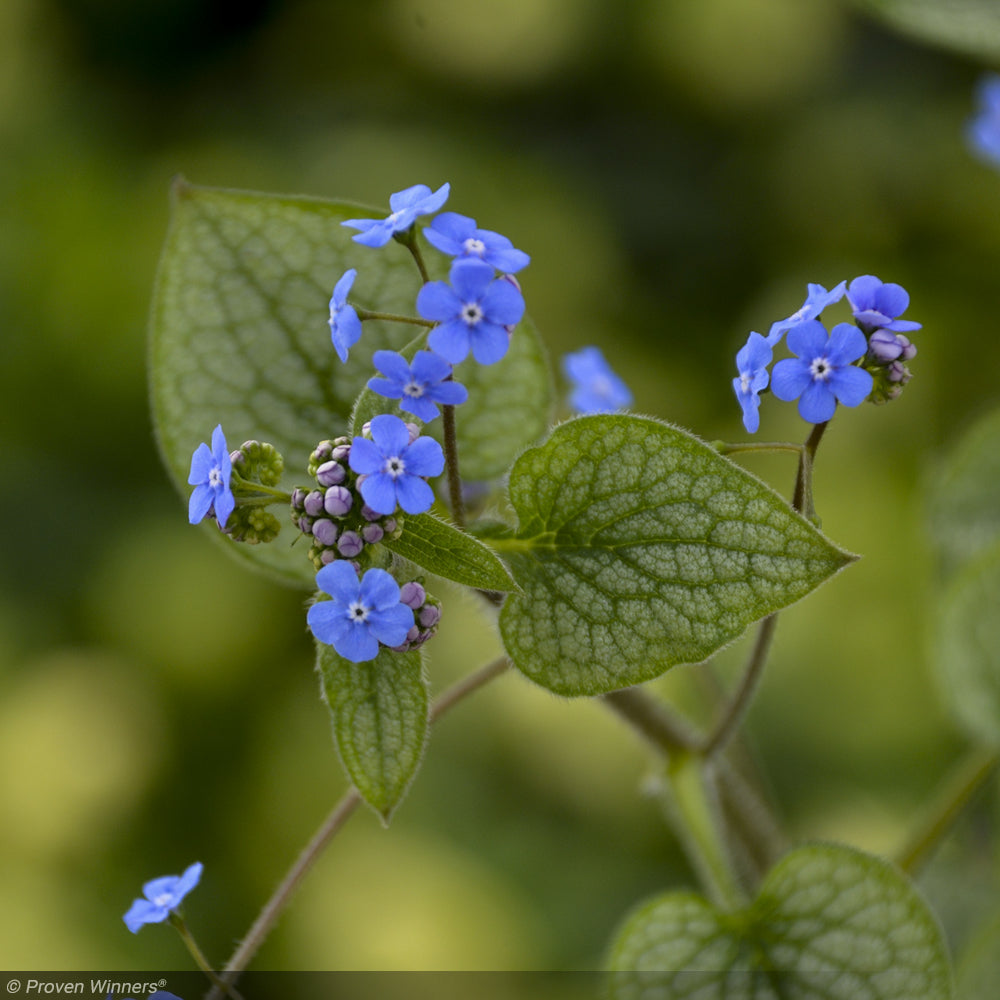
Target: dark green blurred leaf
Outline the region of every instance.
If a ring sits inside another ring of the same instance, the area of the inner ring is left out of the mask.
[[[385,543],[390,550],[430,572],[463,585],[485,590],[506,591],[513,589],[514,583],[502,561],[488,546],[460,529],[429,514],[406,516],[400,538]]]
[[[994,745],[1000,745],[1000,545],[989,551],[979,560],[965,567],[949,584],[941,601],[934,652],[934,664],[941,681],[941,686],[958,719],[971,734]]]
[[[853,0],[861,9],[878,16],[893,27],[920,40],[982,58],[1000,59],[1000,5],[994,0]]]
[[[960,1000],[996,1000],[1000,987],[1000,912],[980,929],[963,953],[957,967],[957,994]]]
[[[423,674],[421,650],[398,653],[381,646],[376,660],[355,664],[340,656],[332,646],[317,642],[318,667],[324,697],[330,709],[336,745],[348,775],[363,797],[380,815],[386,824],[406,792],[421,762],[428,729],[428,688]]]
[[[628,919],[612,945],[610,993],[613,1000],[636,1000],[649,996],[661,1000],[782,1000],[789,997],[817,1000],[946,1000],[953,996],[949,961],[942,933],[931,911],[902,873],[883,860],[844,846],[822,844],[799,847],[785,856],[766,877],[757,899],[743,912],[724,913],[693,893],[670,893],[645,904]]]
[[[950,570],[987,549],[1000,537],[1000,409],[983,417],[968,429],[940,467],[935,469],[929,485],[927,501],[931,534],[941,552],[946,568]]]
[[[832,544],[767,485],[688,433],[651,419],[622,414],[576,418],[557,427],[543,444],[522,454],[511,470],[508,493],[521,522],[513,538],[493,540],[522,591],[509,596],[501,612],[500,627],[505,647],[516,666],[539,684],[564,695],[593,695],[654,679],[676,663],[698,662],[740,635],[753,622],[801,598],[855,558]]]

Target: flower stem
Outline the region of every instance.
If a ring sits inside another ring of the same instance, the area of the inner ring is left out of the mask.
[[[435,324],[431,321],[427,320],[418,317],[414,317],[401,314],[388,313],[374,310],[366,310],[359,307],[355,307],[356,312],[361,321],[372,320],[380,320],[403,323],[421,326],[429,328]]]
[[[980,747],[975,749],[948,775],[931,803],[924,812],[914,833],[896,857],[896,863],[908,874],[913,875],[921,869],[963,809],[992,774],[1000,763],[1000,752],[993,748]]]
[[[265,496],[241,496],[236,498],[238,503],[242,505],[268,505],[276,503],[291,503],[291,494],[277,488],[269,487],[259,483],[244,479],[234,472],[231,478],[231,489],[235,487],[253,494],[264,494]]]
[[[777,622],[777,611],[761,620],[757,630],[757,636],[737,690],[703,745],[703,753],[707,756],[717,755],[723,750],[736,733],[745,716],[764,670]],[[811,520],[817,520],[813,504],[812,477],[814,457],[828,422],[815,424],[805,443],[800,446],[786,446],[800,452],[791,507]]]
[[[680,751],[688,751],[696,748],[699,742],[697,734],[681,719],[676,718],[663,706],[640,688],[632,687],[602,695],[604,703],[623,718],[658,749],[668,755]]]
[[[454,405],[442,405],[442,411],[444,452],[446,463],[449,495],[452,517],[458,528],[464,528],[466,519],[461,479],[458,461],[458,448]]]
[[[221,990],[237,1000],[242,1000],[239,994],[227,984],[216,974],[192,935],[183,917],[177,911],[172,911],[169,916],[169,922],[177,931],[195,962],[201,970],[213,984],[213,992]]]
[[[261,911],[254,923],[229,960],[219,982],[209,995],[209,1000],[217,1000],[220,989],[228,989],[254,957],[297,888],[327,845],[360,805],[362,798],[357,789],[351,786],[337,803],[299,855]],[[508,670],[510,663],[506,657],[500,657],[464,678],[441,694],[434,702],[429,713],[429,720],[432,725],[450,709],[483,686]]]
[[[415,262],[420,274],[422,282],[425,284],[430,280],[417,239],[416,225],[412,225],[410,228],[403,232],[394,234],[394,238],[405,246],[410,252]]]

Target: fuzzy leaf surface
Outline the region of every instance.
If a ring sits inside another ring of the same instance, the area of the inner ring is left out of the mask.
[[[1000,9],[994,0],[854,0],[860,8],[882,19],[891,26],[922,41],[934,44],[969,55],[994,60],[1000,58]]]
[[[755,901],[742,912],[724,913],[693,893],[671,893],[648,902],[628,918],[613,943],[610,956],[610,997],[615,1000],[813,1000],[948,1000],[953,996],[950,965],[941,930],[927,905],[902,873],[881,859],[841,845],[815,844],[792,849],[768,874]]]
[[[510,591],[515,585],[508,570],[495,552],[482,542],[453,525],[428,514],[406,516],[403,531],[399,538],[385,543],[391,551],[430,572],[466,586],[491,591]]]
[[[518,669],[543,686],[563,695],[593,695],[648,681],[678,663],[699,662],[740,635],[751,623],[798,600],[855,558],[833,544],[768,486],[686,432],[652,419],[626,415],[581,416],[557,427],[543,444],[521,454],[509,477],[509,496],[520,522],[512,537],[489,541],[507,563],[521,591],[510,595],[501,612],[500,625],[504,646]]]
[[[322,693],[331,713],[335,743],[348,775],[367,803],[388,823],[390,816],[405,794],[420,765],[428,731],[429,697],[420,650],[398,653],[381,646],[376,660],[355,664],[340,656],[333,647],[317,642],[317,665],[321,680]]]

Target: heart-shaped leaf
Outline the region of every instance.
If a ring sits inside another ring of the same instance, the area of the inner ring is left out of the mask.
[[[929,908],[902,873],[883,860],[842,845],[816,844],[793,849],[768,874],[755,901],[743,912],[722,912],[692,893],[671,893],[648,902],[627,919],[613,943],[610,958],[610,994],[613,1000],[738,1000],[948,1000],[953,996],[950,965],[941,930]]]
[[[348,775],[366,802],[375,809],[386,823],[406,792],[420,765],[428,731],[429,697],[420,650],[398,653],[381,646],[376,660],[355,664],[340,656],[332,646],[317,643],[317,662],[323,696],[330,709],[336,746]]]
[[[557,427],[542,445],[522,453],[509,474],[509,496],[521,522],[513,536],[489,541],[505,559],[521,592],[510,594],[500,616],[503,644],[517,667],[539,684],[564,695],[593,695],[648,681],[679,662],[698,662],[740,635],[751,623],[801,598],[855,558],[831,543],[764,483],[686,432],[651,419],[625,415],[602,415],[577,418]]]
[[[340,362],[331,344],[327,308],[333,286],[349,267],[359,270],[349,300],[367,309],[413,316],[420,278],[407,249],[394,242],[377,251],[354,243],[341,221],[385,212],[342,202],[198,187],[179,180],[174,187],[172,220],[159,267],[152,314],[150,346],[152,408],[160,445],[168,470],[184,496],[192,452],[221,422],[231,449],[250,438],[271,442],[284,456],[286,487],[306,483],[306,458],[320,440],[346,434],[352,406],[374,372],[370,358],[377,349],[400,350],[414,338],[414,325],[369,320],[346,365]],[[502,472],[521,448],[539,437],[549,417],[551,394],[545,354],[531,325],[523,322],[515,333],[509,359],[490,367],[477,366],[466,381],[473,396],[457,429],[467,477],[492,477]],[[295,534],[288,526],[275,542],[254,546],[233,544],[216,530],[205,528],[234,554],[290,583],[311,588],[314,574],[302,546],[291,547]]]

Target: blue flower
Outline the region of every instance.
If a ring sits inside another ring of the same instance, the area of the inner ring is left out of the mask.
[[[807,287],[807,297],[801,308],[787,318],[773,323],[765,340],[773,347],[778,343],[785,332],[801,322],[817,319],[826,307],[839,301],[844,296],[846,288],[846,281],[842,281],[830,290],[819,284],[809,283]]]
[[[231,490],[232,463],[222,428],[219,424],[213,432],[211,450],[206,443],[201,443],[192,455],[188,484],[195,486],[189,501],[189,522],[196,525],[213,509],[219,528],[223,529],[235,506],[235,500]]]
[[[909,295],[902,286],[894,283],[884,283],[874,275],[866,275],[854,279],[847,288],[847,295],[856,323],[868,334],[880,328],[900,333],[921,329],[921,323],[896,319],[905,311],[909,304]]]
[[[347,305],[346,300],[357,274],[357,270],[352,268],[346,271],[336,284],[329,305],[330,313],[328,321],[331,333],[332,342],[341,361],[347,362],[349,348],[359,340],[362,332],[361,322],[353,306]]]
[[[401,645],[414,624],[414,611],[400,601],[400,589],[394,578],[383,569],[369,569],[361,579],[352,564],[342,559],[321,568],[316,577],[317,587],[331,596],[332,600],[318,602],[310,606],[307,615],[308,625],[318,640],[333,647],[344,658],[356,663],[372,660],[378,655],[379,642],[389,647]]]
[[[777,398],[787,401],[799,398],[798,410],[803,419],[813,423],[823,423],[833,416],[837,402],[850,407],[860,405],[871,391],[873,383],[872,374],[850,363],[864,356],[868,344],[863,333],[854,324],[842,323],[834,327],[829,336],[823,324],[814,320],[794,326],[788,333],[788,346],[798,357],[779,361],[774,368],[770,387]]]
[[[167,920],[171,912],[177,909],[186,895],[198,884],[203,868],[201,862],[190,865],[181,876],[165,876],[151,880],[143,886],[144,899],[136,898],[122,919],[132,933],[137,933],[142,926],[149,923],[161,923]]]
[[[570,397],[570,405],[578,414],[611,412],[628,407],[633,401],[632,393],[624,382],[611,368],[598,347],[589,346],[563,356],[562,362],[563,371],[574,387]]]
[[[475,219],[451,212],[446,212],[436,217],[429,227],[424,230],[424,235],[433,246],[444,253],[457,258],[479,258],[503,273],[515,273],[530,264],[530,256],[515,248],[509,239],[495,232],[477,228]]]
[[[341,225],[360,230],[358,235],[353,236],[354,241],[370,247],[381,247],[388,243],[395,233],[403,232],[411,227],[417,217],[433,213],[442,207],[449,195],[450,185],[446,183],[433,194],[428,186],[419,184],[390,195],[391,214],[384,219],[363,219],[343,221]]]
[[[378,514],[388,515],[394,513],[398,504],[406,513],[415,514],[427,511],[433,502],[433,491],[422,477],[441,475],[444,467],[444,456],[440,445],[431,438],[417,437],[411,444],[408,426],[396,416],[384,414],[372,419],[370,429],[372,438],[354,437],[348,461],[352,470],[366,477],[358,483],[364,502]]]
[[[967,124],[967,137],[974,151],[995,167],[1000,167],[1000,75],[988,74],[980,80],[977,90],[979,109],[978,114]]]
[[[768,339],[756,332],[751,332],[747,342],[738,352],[736,356],[737,377],[733,379],[732,384],[738,400],[742,408],[744,426],[749,433],[755,433],[759,427],[760,392],[767,387],[769,380],[768,366],[772,360],[773,352]]]
[[[429,333],[428,346],[454,365],[463,361],[471,350],[477,362],[487,365],[497,362],[505,356],[510,342],[510,328],[521,320],[524,312],[524,300],[513,279],[494,278],[494,268],[480,259],[458,259],[453,263],[450,273],[450,284],[440,281],[426,283],[421,289],[416,300],[417,309],[421,316],[440,324]]]
[[[386,378],[371,378],[367,386],[375,392],[388,398],[401,400],[400,408],[414,415],[426,423],[436,418],[438,413],[436,404],[457,405],[465,402],[468,397],[467,389],[459,383],[451,380],[452,366],[434,352],[423,350],[416,353],[411,366],[401,354],[385,350],[375,351],[373,358],[374,365]]]

